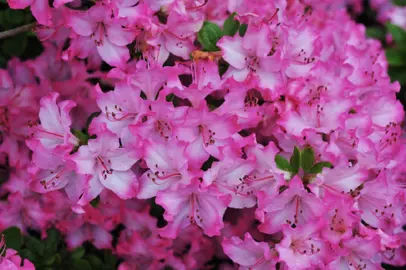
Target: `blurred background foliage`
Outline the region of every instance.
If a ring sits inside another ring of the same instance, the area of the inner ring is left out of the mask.
[[[89,270],[93,269],[108,270],[116,269],[120,261],[108,250],[98,250],[88,242],[73,251],[68,250],[60,233],[54,229],[49,230],[46,238],[41,240],[40,233],[31,230],[28,235],[23,236],[18,228],[12,227],[3,232],[8,247],[17,250],[22,257],[30,260],[39,270],[66,269]],[[393,81],[399,81],[402,87],[398,94],[398,98],[406,109],[406,31],[398,26],[388,23],[379,22],[375,11],[371,9],[368,1],[364,1],[364,10],[362,14],[353,14],[353,18],[366,26],[366,32],[369,37],[380,40],[385,51],[389,65],[389,73]],[[0,39],[0,68],[5,68],[12,57],[17,57],[22,60],[33,59],[42,53],[43,47],[33,31],[28,31],[5,39]],[[29,9],[23,10],[9,10],[6,0],[0,0],[0,32],[8,30],[31,23],[35,21]],[[395,5],[406,6],[406,0],[394,0]],[[120,228],[112,232],[116,243]],[[404,269],[385,265],[385,269]],[[162,211],[157,211],[153,216],[159,216]]]

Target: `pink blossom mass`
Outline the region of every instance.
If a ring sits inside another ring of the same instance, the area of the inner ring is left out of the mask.
[[[45,239],[48,229],[55,228],[61,232],[70,251],[90,241],[97,249],[109,249],[120,258],[119,270],[142,269],[244,269],[248,270],[285,269],[382,270],[382,263],[398,266],[406,266],[406,232],[402,229],[406,222],[406,138],[403,127],[404,109],[396,97],[401,85],[390,80],[384,51],[379,41],[366,37],[366,27],[354,21],[345,8],[350,2],[360,9],[362,1],[282,0],[110,0],[91,1],[71,0],[7,0],[11,9],[30,9],[37,22],[34,31],[43,44],[44,52],[38,57],[24,61],[14,57],[0,73],[0,169],[5,168],[7,175],[0,183],[0,232],[10,227],[18,227],[24,236],[35,230]],[[0,269],[35,269],[31,261],[23,258],[2,239],[0,250],[5,249],[5,256],[0,258]],[[392,6],[384,1],[372,1],[374,8],[381,10],[378,16],[406,29],[406,9]],[[123,230],[112,233],[119,225]]]

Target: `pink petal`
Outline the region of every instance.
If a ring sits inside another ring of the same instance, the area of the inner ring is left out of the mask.
[[[126,62],[130,59],[130,55],[128,50],[129,49],[124,46],[118,46],[113,44],[106,38],[103,39],[103,43],[101,46],[97,46],[97,50],[99,53],[102,59],[110,65],[119,67],[124,68]]]

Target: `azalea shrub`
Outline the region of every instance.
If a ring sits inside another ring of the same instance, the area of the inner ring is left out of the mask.
[[[312,0],[99,0],[0,0],[0,8],[0,213],[0,269],[251,269],[327,269],[371,270],[406,266],[406,150],[403,124],[406,76],[406,10],[404,1]]]

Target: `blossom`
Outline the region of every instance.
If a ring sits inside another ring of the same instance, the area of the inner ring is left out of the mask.
[[[81,198],[84,200],[91,200],[97,196],[105,188],[110,189],[122,198],[130,198],[135,196],[138,188],[138,183],[135,174],[130,170],[132,165],[136,163],[139,158],[139,153],[134,149],[130,149],[120,148],[119,138],[115,136],[116,135],[106,129],[104,132],[99,134],[97,138],[88,142],[89,145],[81,146],[75,154],[71,156],[71,160],[75,162],[77,171],[82,174],[91,174],[92,176],[88,184],[88,192]]]
[[[235,262],[240,265],[240,269],[267,269],[274,268],[277,262],[275,250],[271,250],[268,244],[264,242],[256,242],[249,233],[246,233],[243,240],[237,237],[233,237],[229,239],[225,239],[221,242],[225,253]]]

